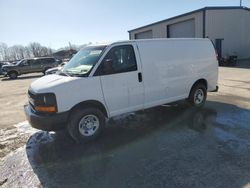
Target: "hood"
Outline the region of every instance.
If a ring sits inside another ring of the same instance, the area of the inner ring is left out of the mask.
[[[9,65],[3,65],[2,68],[8,68],[15,67],[17,65],[11,64]]]
[[[54,88],[61,85],[73,80],[79,79],[79,77],[71,77],[63,76],[55,74],[51,74],[53,75],[47,75],[42,77],[31,83],[30,88],[30,89],[36,93],[42,93],[53,92]]]

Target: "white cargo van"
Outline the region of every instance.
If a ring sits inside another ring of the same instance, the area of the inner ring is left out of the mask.
[[[217,90],[218,69],[218,63],[214,47],[212,43],[209,39],[153,39],[151,40],[140,40],[116,42],[110,44],[94,45],[88,46],[79,51],[57,74],[45,76],[37,80],[32,83],[28,92],[29,98],[29,104],[25,106],[25,110],[27,118],[32,126],[39,129],[51,131],[67,128],[71,136],[77,141],[83,141],[90,140],[98,136],[104,127],[105,123],[105,118],[109,118],[120,114],[144,109],[185,99],[189,100],[191,104],[197,107],[204,105],[208,91],[213,91]]]

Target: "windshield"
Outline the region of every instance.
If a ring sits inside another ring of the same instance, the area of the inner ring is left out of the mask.
[[[98,61],[106,46],[90,46],[92,47],[88,47],[84,48],[81,50],[66,64],[61,72],[71,76],[87,76],[92,68]]]
[[[20,60],[20,61],[13,63],[17,65],[18,65],[22,63],[24,60]]]

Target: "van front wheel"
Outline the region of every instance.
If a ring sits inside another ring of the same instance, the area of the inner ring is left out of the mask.
[[[206,100],[207,94],[207,90],[204,84],[196,84],[192,89],[189,96],[189,102],[195,107],[200,107],[204,106]]]
[[[68,125],[68,131],[71,136],[77,143],[86,142],[94,139],[99,136],[103,129],[105,124],[105,118],[103,114],[100,110],[94,108],[90,108],[84,109],[79,108],[75,110],[71,113],[71,114]]]

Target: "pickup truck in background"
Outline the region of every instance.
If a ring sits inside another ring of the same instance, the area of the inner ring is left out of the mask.
[[[60,60],[50,57],[43,57],[39,58],[25,59],[21,60],[15,64],[9,65],[4,65],[2,68],[2,72],[7,76],[12,79],[16,79],[19,75],[31,73],[41,72],[45,74],[46,70],[50,69],[51,68],[56,67],[61,63]]]

